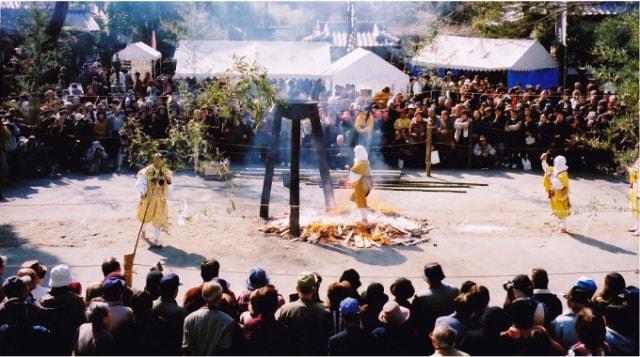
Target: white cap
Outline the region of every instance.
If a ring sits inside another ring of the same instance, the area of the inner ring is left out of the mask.
[[[55,267],[51,270],[50,274],[50,278],[49,285],[51,288],[67,286],[73,282],[73,278],[70,269],[67,265],[62,264]]]

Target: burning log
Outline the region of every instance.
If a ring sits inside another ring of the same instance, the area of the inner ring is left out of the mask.
[[[380,222],[362,223],[336,222],[331,220],[342,214],[334,212],[329,214],[325,221],[317,220],[301,226],[300,240],[315,244],[341,245],[347,247],[363,248],[380,247],[387,245],[395,245],[410,246],[428,242],[430,238],[422,237],[432,229],[425,220],[416,220],[394,214],[390,215],[379,215]],[[288,219],[285,217],[271,223],[267,226],[260,228],[259,231],[280,236],[282,238],[290,237],[288,226]]]

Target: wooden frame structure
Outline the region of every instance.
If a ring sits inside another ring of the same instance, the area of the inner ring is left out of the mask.
[[[299,174],[300,158],[300,121],[308,118],[311,122],[313,139],[316,152],[326,207],[327,209],[335,207],[335,200],[332,182],[330,175],[326,149],[324,144],[323,133],[318,110],[317,102],[289,101],[287,103],[277,104],[275,110],[272,129],[272,138],[269,149],[266,166],[261,199],[260,216],[266,220],[269,216],[269,205],[275,165],[278,157],[282,119],[286,118],[292,120],[291,133],[290,186],[290,219],[289,226],[291,234],[296,237],[300,235],[299,217],[300,213],[300,199],[299,190],[300,178]]]

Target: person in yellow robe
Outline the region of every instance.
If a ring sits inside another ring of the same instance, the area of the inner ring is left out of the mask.
[[[153,247],[161,247],[160,240],[161,230],[168,230],[168,214],[167,195],[171,192],[172,176],[172,172],[168,168],[161,156],[157,155],[154,159],[151,164],[147,166],[138,172],[135,186],[140,198],[137,210],[137,219],[144,224],[150,224],[153,230],[152,239],[147,238],[145,230],[142,230],[141,237]]]
[[[556,156],[553,162],[553,166],[549,166],[546,161],[547,153],[545,153],[540,157],[544,173],[544,177],[543,184],[549,198],[553,215],[558,219],[558,225],[560,233],[568,233],[566,226],[566,218],[571,215],[569,195],[569,186],[568,167],[566,164],[566,159],[563,155]]]
[[[350,171],[349,180],[353,188],[353,192],[351,196],[351,201],[355,202],[356,206],[360,212],[363,222],[367,222],[367,210],[368,212],[367,198],[372,188],[373,183],[372,179],[370,166],[366,149],[361,145],[357,145],[354,149],[354,164]]]
[[[636,236],[640,236],[640,158],[638,158],[633,166],[627,168],[629,183],[629,191],[628,196],[630,212],[634,221],[634,226],[628,230]]]

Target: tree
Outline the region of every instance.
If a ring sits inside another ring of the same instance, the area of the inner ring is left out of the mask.
[[[617,88],[618,97],[626,104],[626,113],[615,120],[600,139],[608,149],[612,150],[618,162],[622,164],[631,164],[638,155],[638,148],[640,124],[638,116],[639,110],[639,85],[640,79],[639,64],[639,14],[637,10],[632,13],[608,18],[598,25],[594,32],[594,44],[592,65],[596,71],[595,78],[602,82],[612,82]]]

